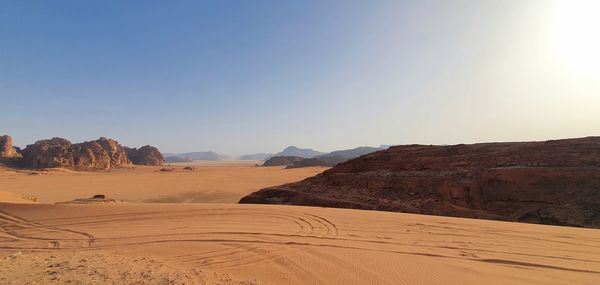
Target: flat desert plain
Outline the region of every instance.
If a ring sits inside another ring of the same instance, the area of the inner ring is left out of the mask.
[[[237,203],[239,199],[246,195],[263,188],[301,180],[324,171],[326,167],[315,167],[288,169],[281,167],[255,167],[256,161],[236,161],[200,162],[185,164],[176,164],[161,166],[137,166],[106,171],[74,171],[63,169],[52,169],[45,171],[18,171],[7,169],[0,169],[0,191],[4,191],[37,197],[39,203],[52,203],[68,201],[78,198],[86,198],[98,194],[103,194],[108,197],[129,202],[214,203]],[[186,166],[192,167],[194,170],[184,170]]]
[[[33,174],[29,171],[4,170],[0,172],[0,198],[9,203],[0,203],[0,284],[351,284],[600,284],[600,230],[357,210],[273,205],[235,205],[239,197],[263,187],[299,180],[321,172],[326,168],[285,169],[278,167],[255,167],[251,164],[195,164],[193,171],[183,170],[184,166],[140,167],[103,172],[78,172],[59,170]],[[50,204],[94,195],[103,194],[126,202],[99,204]],[[39,197],[38,203],[24,205],[30,195]],[[160,168],[175,168],[164,173]],[[147,203],[143,202],[184,202],[180,203]]]

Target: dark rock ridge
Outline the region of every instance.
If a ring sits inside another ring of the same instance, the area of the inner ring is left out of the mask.
[[[128,157],[132,162],[133,164],[140,165],[152,165],[150,166],[162,165],[165,161],[162,155],[157,148],[147,145],[138,149],[134,148],[125,148]]]
[[[409,145],[393,147],[357,158],[338,165],[321,174],[299,182],[263,189],[241,199],[240,203],[287,204],[393,211],[426,214],[588,227],[600,228],[600,136],[587,138],[556,140],[541,142],[495,143],[443,146]]]
[[[345,158],[338,156],[330,156],[322,157],[320,156],[312,158],[305,158],[294,156],[276,156],[270,158],[264,162],[262,166],[285,166],[288,168],[295,168],[317,166],[334,166],[340,163],[349,160]]]
[[[295,146],[290,146],[286,148],[282,151],[272,156],[274,157],[279,156],[293,156],[305,158],[311,158],[320,155],[325,154],[322,152],[316,151],[312,149],[305,149],[299,148]]]
[[[364,147],[359,147],[351,149],[341,150],[335,151],[325,154],[317,156],[315,157],[317,158],[330,157],[339,157],[344,158],[347,160],[351,159],[377,151],[385,149],[386,148],[378,147],[368,147],[362,146]]]
[[[275,165],[285,165],[289,168],[295,168],[317,166],[326,166],[330,167],[357,157],[371,153],[377,151],[381,150],[384,148],[366,147],[358,147],[358,148],[343,150],[335,151],[328,153],[316,156],[309,158],[293,159],[289,159],[285,160],[280,158],[276,159],[268,163],[272,165],[271,166],[275,163],[279,163]],[[284,157],[291,157],[298,158],[293,156],[281,156]],[[270,158],[272,159],[276,157]]]
[[[22,150],[23,158],[22,163],[24,167],[43,168],[64,167],[98,169],[107,169],[123,165],[132,164],[128,158],[125,149],[117,142],[113,140],[105,138],[101,138],[97,140],[74,144],[65,139],[59,138],[53,138],[48,140],[40,140]]]
[[[304,158],[298,161],[296,161],[287,166],[287,168],[298,168],[302,167],[321,166],[326,166],[330,167],[349,160],[347,158],[340,156],[318,156],[311,158]]]
[[[165,158],[165,161],[168,163],[178,163],[193,162],[193,160],[188,158],[183,158],[176,156],[169,156]]]
[[[276,156],[271,158],[264,162],[262,166],[289,166],[293,165],[293,164],[303,160],[305,158],[294,156]]]
[[[347,161],[376,151],[383,150],[383,148],[367,147],[358,147],[358,148],[343,150],[334,151],[332,152],[310,158],[305,158],[299,161],[297,161],[288,166],[288,168],[294,168],[316,166],[326,166],[330,167]]]

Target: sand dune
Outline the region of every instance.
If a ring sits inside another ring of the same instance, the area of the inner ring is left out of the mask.
[[[121,204],[89,205],[0,204],[0,252],[5,258],[0,261],[0,284],[16,279],[20,282],[47,283],[51,281],[89,284],[150,282],[156,284],[189,283],[226,284],[600,284],[600,231],[596,230],[381,212],[290,206],[199,204]]]
[[[227,161],[218,163],[214,162],[198,162],[190,164],[176,164],[160,167],[142,166],[95,172],[78,172],[62,169],[54,169],[47,171],[17,171],[5,169],[0,171],[1,190],[11,192],[38,197],[38,201],[42,203],[51,203],[69,201],[78,198],[90,197],[96,194],[104,194],[112,198],[133,202],[167,202],[178,203],[182,202],[201,203],[237,203],[241,197],[263,188],[301,180],[319,173],[328,168],[314,167],[295,169],[283,169],[283,167],[254,167],[255,161]],[[184,166],[194,166],[194,171],[183,170]],[[158,171],[162,168],[173,169],[174,171],[164,172]]]

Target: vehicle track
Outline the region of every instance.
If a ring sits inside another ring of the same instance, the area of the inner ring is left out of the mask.
[[[11,244],[11,248],[34,249],[44,248],[55,249],[61,248],[61,245],[70,248],[87,247],[92,246],[96,239],[92,234],[85,232],[68,229],[52,226],[48,226],[19,217],[0,210],[0,233],[5,237],[9,238],[8,242]]]

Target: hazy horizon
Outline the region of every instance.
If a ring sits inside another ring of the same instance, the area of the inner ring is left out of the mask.
[[[133,2],[111,1],[0,1],[0,134],[12,135],[15,145],[23,147],[40,139],[60,137],[79,142],[108,136],[132,148],[150,144],[167,153],[207,151],[233,155],[276,152],[289,145],[325,151],[386,144],[446,144],[503,141],[528,141],[600,135],[600,39],[597,35],[599,1],[462,1],[229,1]]]

